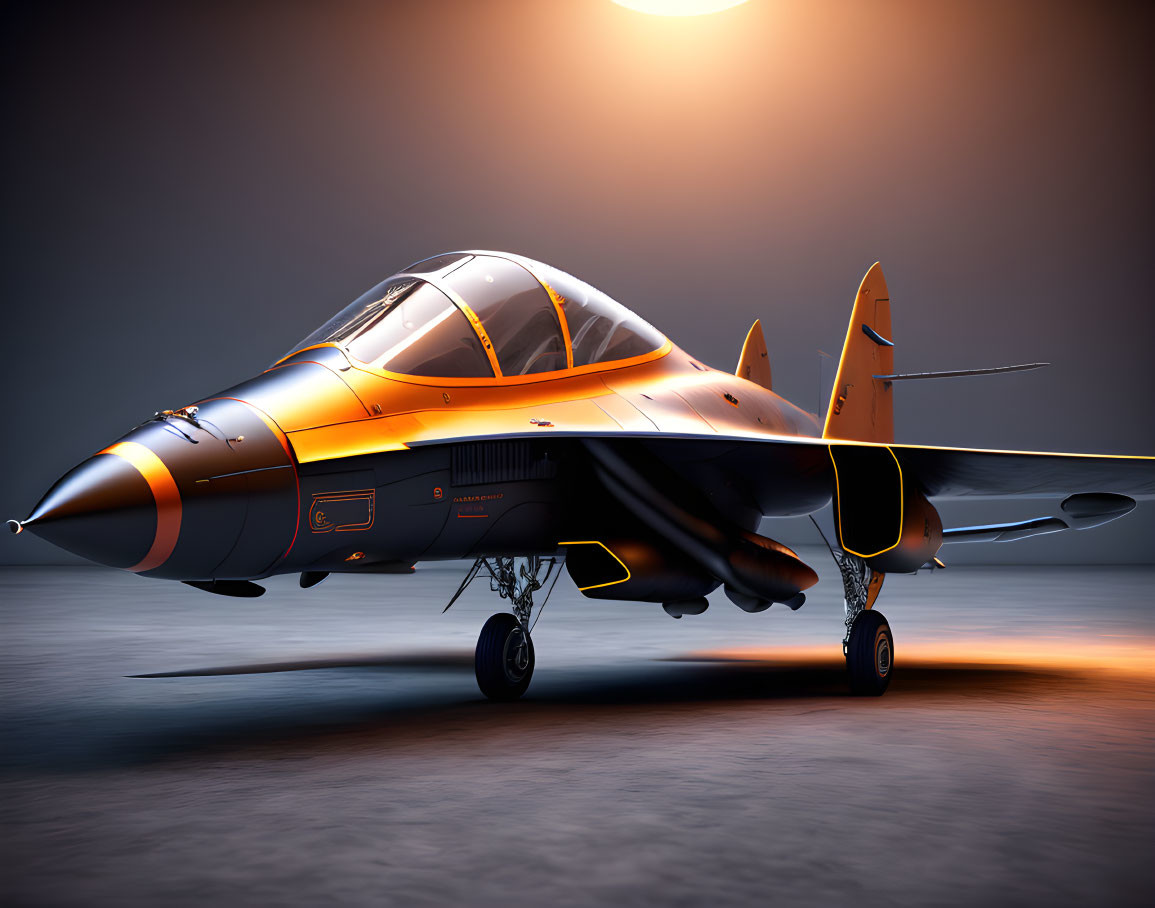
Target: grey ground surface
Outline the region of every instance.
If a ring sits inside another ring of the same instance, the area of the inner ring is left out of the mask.
[[[482,701],[471,676],[474,635],[498,602],[477,586],[444,617],[439,612],[463,572],[459,565],[423,568],[415,576],[335,577],[310,591],[277,577],[261,600],[231,600],[98,568],[11,568],[0,571],[1,901],[6,905],[707,904],[921,905],[1150,904],[1155,848],[1155,651],[1154,568],[971,568],[889,579],[879,605],[895,628],[897,669],[890,692],[878,701],[846,697],[837,661],[841,605],[837,577],[819,552],[807,552],[824,579],[801,612],[742,613],[716,594],[706,615],[674,622],[654,606],[589,602],[563,577],[534,635],[539,668],[525,701],[503,706]],[[128,674],[208,667],[274,670],[143,681]]]

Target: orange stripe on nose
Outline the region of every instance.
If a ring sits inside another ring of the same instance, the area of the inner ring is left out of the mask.
[[[170,472],[162,460],[150,448],[135,442],[120,442],[98,453],[114,454],[127,461],[141,474],[148,484],[155,500],[157,515],[157,528],[152,545],[142,560],[127,569],[134,572],[144,572],[160,566],[171,556],[179,537],[182,513],[182,504],[179,490]]]

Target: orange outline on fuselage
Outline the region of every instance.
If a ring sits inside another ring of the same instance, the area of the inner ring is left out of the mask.
[[[565,541],[557,543],[560,546],[583,545],[598,545],[603,549],[622,566],[626,573],[626,577],[616,580],[582,587],[578,587],[579,591],[591,590],[620,584],[629,581],[632,575],[628,566],[624,561],[607,546],[603,542],[596,540],[589,540],[587,541]]]
[[[562,370],[514,376],[484,377],[466,377],[462,378],[419,376],[394,372],[366,363],[355,357],[339,344],[327,342],[310,346],[294,352],[294,356],[307,351],[327,347],[335,347],[349,358],[351,366],[367,373],[403,383],[437,387],[504,387],[549,381],[626,368],[654,361],[668,355],[675,347],[667,338],[664,343],[654,351],[625,359],[589,364]],[[286,357],[269,367],[268,371],[277,368]]]

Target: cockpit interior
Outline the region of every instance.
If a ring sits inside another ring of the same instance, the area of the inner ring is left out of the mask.
[[[591,285],[544,263],[505,253],[457,252],[418,261],[372,288],[298,344],[284,358],[315,345],[333,344],[364,365],[389,373],[425,377],[492,379],[546,373],[630,360],[661,350],[668,343],[662,334],[633,313]]]

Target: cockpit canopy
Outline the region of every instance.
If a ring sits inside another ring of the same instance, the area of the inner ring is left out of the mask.
[[[551,372],[629,359],[659,350],[667,341],[657,330],[605,294],[566,273],[539,262],[506,253],[464,252],[447,254],[417,262],[368,291],[290,351],[289,356],[307,347],[329,343],[339,345],[358,361],[386,371],[414,376],[456,378],[493,378]]]

